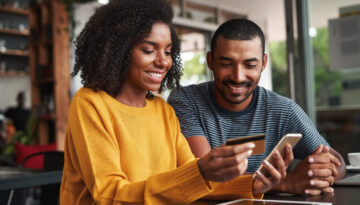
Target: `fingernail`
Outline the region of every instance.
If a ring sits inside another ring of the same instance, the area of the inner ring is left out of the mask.
[[[253,151],[251,150],[249,150],[247,151],[248,155],[251,155]]]
[[[334,191],[334,190],[331,186],[330,188],[330,192],[333,193]]]
[[[315,185],[315,181],[311,180],[310,183],[311,186],[314,186]]]
[[[276,151],[276,157],[279,158],[280,158],[280,154],[279,151]]]
[[[303,191],[306,193],[304,194],[309,194],[311,192],[308,190]]]
[[[256,146],[254,145],[256,144],[252,143],[247,146],[250,148],[254,148]]]
[[[257,169],[256,174],[262,176],[261,171],[260,173]]]
[[[308,171],[308,176],[311,177],[313,176],[313,171],[311,170]]]
[[[313,163],[314,162],[314,158],[310,157],[308,160],[309,163]]]
[[[262,162],[264,162],[266,166],[270,166],[270,163],[265,160]]]

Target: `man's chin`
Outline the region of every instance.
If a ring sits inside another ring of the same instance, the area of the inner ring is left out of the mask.
[[[238,105],[244,102],[247,98],[239,99],[232,99],[226,98],[226,100],[225,98],[226,102],[230,103],[228,104]]]
[[[249,93],[244,96],[230,96],[232,95],[228,96],[230,95],[226,96],[223,96],[224,100],[230,104],[237,105],[241,104],[248,99],[251,95],[251,93],[249,94]]]

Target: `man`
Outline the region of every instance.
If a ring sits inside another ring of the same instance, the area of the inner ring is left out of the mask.
[[[262,133],[266,133],[266,150],[264,155],[256,155],[249,158],[248,172],[254,172],[259,166],[261,162],[272,150],[283,136],[288,133],[300,133],[304,136],[293,150],[295,158],[302,160],[293,171],[289,173],[278,186],[274,187],[272,191],[290,192],[291,193],[317,195],[321,193],[333,193],[331,186],[335,180],[343,177],[345,172],[345,164],[340,154],[333,150],[318,132],[309,118],[297,104],[291,100],[258,86],[258,82],[267,62],[267,56],[264,52],[265,44],[264,34],[256,24],[248,20],[242,19],[233,19],[222,24],[214,34],[211,44],[211,52],[207,53],[207,63],[214,76],[214,81],[175,89],[171,94],[168,101],[173,106],[180,121],[182,132],[186,137],[195,156],[200,157],[206,154],[211,149],[224,144],[227,139]]]
[[[7,118],[11,119],[17,131],[25,131],[27,122],[30,116],[30,110],[25,108],[24,106],[25,102],[25,93],[21,91],[21,92],[18,93],[16,98],[17,102],[17,106],[8,108],[4,114]]]

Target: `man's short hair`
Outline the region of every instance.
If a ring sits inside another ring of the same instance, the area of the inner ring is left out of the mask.
[[[264,34],[259,26],[253,22],[249,20],[245,19],[231,19],[221,24],[214,34],[211,41],[211,51],[213,52],[215,48],[216,42],[219,36],[222,36],[227,39],[234,40],[251,40],[257,37],[259,37],[261,41],[262,51],[263,55],[265,51],[265,39]]]

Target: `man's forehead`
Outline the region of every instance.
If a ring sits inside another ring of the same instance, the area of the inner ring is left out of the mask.
[[[218,37],[215,44],[215,50],[218,46],[229,45],[236,43],[250,43],[259,44],[260,48],[261,46],[261,41],[260,37],[256,36],[254,38],[247,40],[241,40],[225,38],[222,34],[221,36]]]
[[[215,47],[213,51],[213,56],[217,56],[217,57],[221,56],[234,55],[238,55],[240,51],[242,55],[250,55],[254,57],[262,54],[262,50],[260,38],[258,37],[255,38],[250,40],[237,40],[227,39],[221,36],[221,38],[219,37],[216,43]]]

